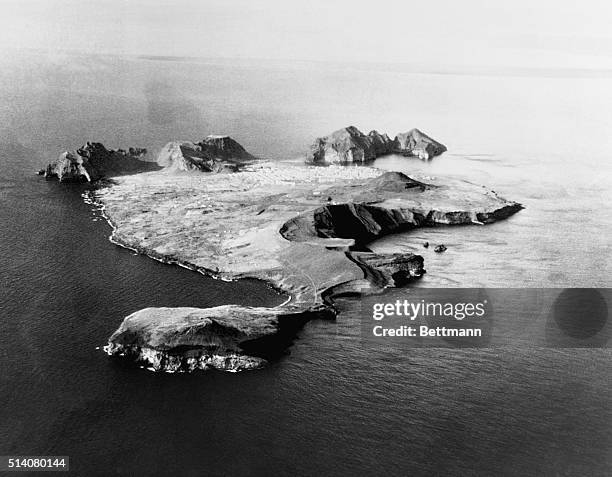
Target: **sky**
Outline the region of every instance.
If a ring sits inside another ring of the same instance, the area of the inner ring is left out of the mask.
[[[22,49],[34,49],[48,52],[75,51],[86,53],[263,59],[398,63],[432,66],[495,66],[559,68],[612,68],[612,2],[592,0],[515,0],[511,2],[478,0],[327,1],[255,0],[97,0],[0,0],[0,53]]]

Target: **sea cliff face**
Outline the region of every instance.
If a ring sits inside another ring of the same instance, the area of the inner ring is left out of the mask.
[[[395,153],[427,160],[439,155],[446,151],[446,147],[417,129],[413,129],[405,133],[400,133],[392,140],[385,134],[381,134],[374,130],[366,135],[354,126],[350,126],[334,132],[327,136],[315,139],[306,162],[315,163],[342,163],[367,162],[384,155]]]
[[[298,325],[298,319],[286,321],[282,309],[258,308],[227,305],[205,309],[193,308],[146,308],[126,317],[120,327],[110,338],[105,350],[109,355],[126,357],[152,370],[158,371],[179,372],[213,368],[229,371],[236,371],[256,369],[265,365],[268,359],[274,357],[276,352],[285,348],[293,337],[293,332],[287,332],[287,327]]]
[[[43,175],[46,179],[56,179],[61,182],[93,182],[105,177],[114,176],[130,173],[134,173],[159,169],[155,164],[144,161],[147,151],[143,148],[134,148],[113,150],[106,149],[101,143],[87,142],[84,146],[72,152],[68,151],[62,153],[58,159],[39,171],[39,175]]]

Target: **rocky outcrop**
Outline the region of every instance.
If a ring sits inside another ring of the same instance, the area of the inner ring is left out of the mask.
[[[103,204],[113,228],[112,241],[169,263],[177,263],[223,279],[255,278],[264,280],[291,297],[286,304],[275,309],[228,306],[205,309],[148,309],[128,317],[109,341],[107,353],[140,361],[149,369],[171,371],[215,368],[233,371],[256,368],[281,353],[304,322],[314,317],[335,317],[334,297],[344,294],[380,291],[382,287],[403,285],[425,273],[422,256],[406,253],[379,254],[366,251],[368,242],[389,233],[438,224],[483,224],[508,217],[522,208],[519,204],[504,199],[484,188],[464,181],[409,177],[402,173],[381,171],[367,167],[351,168],[332,166],[324,168],[283,164],[257,163],[232,174],[204,174],[196,181],[189,175],[158,172],[122,177],[108,187],[93,192],[95,200]]]
[[[445,209],[449,204],[457,202],[465,183],[458,182],[456,188],[417,181],[400,172],[386,172],[364,184],[353,196],[351,202],[337,203],[328,203],[292,218],[281,227],[280,234],[289,240],[301,242],[311,242],[315,237],[349,239],[352,245],[363,245],[385,235],[413,229],[419,227],[439,225],[484,224],[505,218],[522,209],[520,204],[506,201],[500,198],[492,191],[463,189],[466,196],[460,200],[465,201],[461,210]],[[339,192],[332,189],[328,193],[338,197]]]
[[[325,137],[317,138],[311,147],[307,162],[316,163],[343,163],[366,162],[387,154],[395,153],[407,156],[413,156],[423,159],[428,160],[446,151],[446,147],[428,136],[417,129],[413,129],[405,133],[399,133],[393,141],[385,134],[381,134],[376,131],[371,131],[367,136],[354,126],[350,126],[336,131]]]
[[[406,210],[396,209],[390,209],[367,203],[346,203],[342,204],[326,205],[312,211],[312,219],[316,233],[319,237],[334,238],[350,238],[355,240],[356,244],[363,244],[372,241],[378,237],[392,233],[417,227],[425,223],[426,218],[420,214]]]
[[[299,329],[317,310],[293,314],[281,309],[261,308],[226,305],[209,308],[147,308],[129,315],[110,338],[105,350],[109,355],[125,357],[154,371],[179,372],[216,368],[227,371],[240,371],[260,368],[285,350]],[[320,317],[333,317],[330,311],[320,310]]]
[[[351,126],[338,130],[325,137],[317,138],[311,148],[311,153],[309,160],[314,163],[343,163],[364,162],[375,159],[378,156],[387,153],[391,142],[386,135],[381,135],[374,131],[367,135],[363,133],[354,126]]]
[[[419,130],[415,128],[405,133],[399,133],[396,137],[393,143],[393,152],[409,156],[414,156],[424,160],[428,160],[447,151],[447,148],[442,144],[436,141]]]
[[[375,157],[378,157],[387,154],[393,150],[394,143],[389,137],[386,133],[382,134],[378,133],[375,129],[369,133],[367,137],[372,144],[373,150]]]
[[[424,264],[424,260],[422,256],[410,253],[389,253],[385,254],[366,252],[348,252],[347,256],[356,263],[363,269],[366,280],[367,279],[379,287],[399,287],[405,285],[412,279],[419,278],[425,273]]]
[[[255,157],[250,154],[237,142],[228,136],[210,135],[198,143],[188,142],[171,142],[165,145],[159,154],[157,162],[161,166],[173,171],[193,171],[212,172],[237,171],[239,167],[255,161]]]
[[[61,154],[57,161],[48,164],[46,168],[41,169],[38,173],[48,179],[56,179],[62,182],[93,182],[105,177],[115,176],[155,170],[160,169],[155,164],[144,160],[147,152],[145,148],[130,148],[126,151],[122,149],[114,150],[108,150],[100,143],[88,142],[83,147],[71,152],[67,151]]]

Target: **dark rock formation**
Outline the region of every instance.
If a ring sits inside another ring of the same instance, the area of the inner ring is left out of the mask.
[[[365,278],[374,284],[379,287],[398,286],[402,286],[409,282],[412,278],[419,278],[425,273],[423,257],[412,253],[394,253],[380,254],[368,252],[348,252],[347,256],[361,267],[364,271]]]
[[[425,218],[419,214],[408,213],[404,214],[398,211],[363,203],[346,203],[342,204],[327,205],[314,210],[313,215],[314,229],[319,237],[330,238],[353,238],[358,245],[369,242],[380,236],[416,227],[425,222]]]
[[[443,244],[442,244],[435,246],[434,251],[434,252],[438,253],[442,253],[446,251],[447,249],[447,247]]]
[[[388,149],[388,145],[389,141],[388,137],[380,135],[374,131],[367,136],[353,126],[338,130],[326,137],[316,139],[314,144],[311,147],[311,161],[317,163],[323,162],[336,163],[342,163],[363,162],[374,159]]]
[[[385,134],[381,134],[376,131],[371,131],[367,136],[354,126],[349,127],[338,130],[325,137],[317,138],[311,147],[311,151],[307,159],[308,162],[317,163],[342,163],[365,162],[390,153],[396,153],[428,160],[447,151],[446,147],[417,129],[413,129],[405,133],[399,133],[393,141]]]
[[[376,157],[387,154],[394,149],[394,142],[390,139],[386,133],[382,134],[378,133],[377,131],[373,130],[367,136],[369,140],[370,140],[374,150],[375,156]],[[359,132],[355,127],[354,129]]]
[[[73,152],[65,152],[61,154],[57,161],[49,164],[37,173],[48,179],[56,179],[62,182],[93,182],[105,177],[129,174],[160,169],[155,164],[144,160],[147,151],[143,148],[130,148],[126,151],[122,149],[114,150],[108,150],[100,143],[89,143]]]
[[[429,248],[429,244],[430,245],[428,241],[427,241],[423,243],[423,247],[425,248]]]
[[[300,242],[310,242],[314,237],[352,239],[356,245],[361,245],[388,234],[404,231],[419,227],[441,224],[453,225],[490,223],[507,217],[522,209],[521,204],[500,200],[493,192],[485,192],[484,197],[478,197],[479,203],[472,203],[469,195],[461,196],[459,190],[438,185],[423,183],[398,172],[387,172],[362,184],[359,191],[351,193],[351,201],[326,204],[292,218],[281,227],[280,234],[288,240]],[[444,204],[449,200],[453,202],[462,201],[463,210],[444,210],[430,207],[435,201]],[[327,189],[340,198],[346,195],[346,191]],[[432,197],[429,203],[421,197]],[[482,207],[488,201],[493,207]]]
[[[178,372],[213,368],[229,371],[237,371],[260,368],[269,360],[277,357],[290,343],[298,329],[315,314],[325,318],[334,318],[333,309],[308,310],[295,315],[281,309],[246,307],[234,305],[226,305],[211,308],[147,308],[136,312],[125,318],[121,325],[110,338],[105,350],[109,355],[126,357],[155,371]]]
[[[158,157],[158,164],[170,170],[179,171],[196,171],[211,172],[236,171],[241,166],[253,162],[256,158],[249,153],[238,143],[228,136],[212,135],[197,143],[189,142],[170,142],[163,148]]]

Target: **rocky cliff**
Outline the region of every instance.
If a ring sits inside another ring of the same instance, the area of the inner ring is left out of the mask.
[[[196,171],[211,172],[236,171],[239,167],[254,161],[255,157],[250,154],[237,142],[228,136],[211,135],[199,142],[171,142],[165,145],[159,154],[157,162],[161,166],[174,171]]]
[[[428,160],[445,152],[447,149],[444,145],[436,141],[419,130],[415,128],[405,133],[399,133],[395,138],[393,142],[393,152],[409,156],[414,156],[424,160]]]
[[[126,357],[154,371],[180,372],[214,368],[229,371],[237,371],[259,368],[275,357],[287,347],[295,335],[296,330],[304,324],[307,315],[289,314],[281,308],[274,309],[225,305],[206,309],[194,308],[147,308],[129,315],[110,339],[106,351],[109,355]]]
[[[417,129],[413,129],[405,133],[399,133],[393,141],[385,134],[381,134],[376,131],[371,131],[367,136],[354,126],[350,126],[334,132],[327,136],[315,139],[306,162],[317,163],[343,163],[366,162],[387,154],[396,153],[428,160],[446,151],[446,147],[428,136]]]
[[[107,149],[100,143],[88,142],[83,147],[71,152],[67,151],[61,154],[57,161],[48,164],[46,168],[40,170],[39,174],[48,179],[56,179],[62,182],[92,182],[107,177],[149,171],[159,169],[155,164],[144,160],[147,152],[145,148],[135,148],[112,150]]]
[[[342,163],[363,162],[375,159],[377,156],[388,153],[390,149],[391,142],[387,135],[382,135],[375,131],[373,131],[367,136],[354,126],[350,126],[345,128],[338,130],[325,137],[317,138],[311,148],[311,152],[310,161],[316,163],[324,162],[333,163]]]

